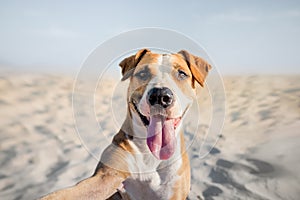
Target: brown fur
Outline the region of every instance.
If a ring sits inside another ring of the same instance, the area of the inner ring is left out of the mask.
[[[131,76],[133,72],[133,70],[137,65],[139,63],[143,56],[149,52],[151,52],[147,49],[143,49],[139,51],[136,54],[124,59],[120,64],[119,64],[122,69],[122,73],[123,77],[122,80],[124,80]]]
[[[84,199],[94,200],[99,199],[105,199],[114,194],[122,182],[128,175],[127,173],[117,171],[104,165],[100,163],[97,168],[97,172],[91,177],[87,179],[80,182],[73,187],[57,191],[41,199],[44,200],[63,200]]]
[[[194,91],[193,92],[193,87],[194,81],[192,73],[187,63],[182,57],[180,54],[173,54],[172,57],[172,61],[174,65],[173,69],[174,73],[179,69],[184,71],[189,77],[189,78],[183,81],[179,81],[176,77],[173,76],[173,79],[177,85],[186,96],[190,96]]]
[[[178,52],[178,54],[182,55],[189,67],[195,80],[196,80],[203,88],[205,79],[208,73],[212,66],[203,59],[199,57],[195,56],[191,54],[185,50],[182,50]],[[193,87],[195,87],[194,84],[193,82]]]
[[[186,198],[187,197],[190,190],[190,164],[187,152],[185,148],[184,135],[182,130],[180,134],[181,140],[181,148],[182,162],[183,164],[176,174],[178,174],[180,178],[175,184],[174,189],[174,193],[170,200],[181,200]]]

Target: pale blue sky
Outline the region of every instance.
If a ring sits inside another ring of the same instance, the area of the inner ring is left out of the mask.
[[[300,73],[300,1],[278,0],[244,0],[230,1],[224,0],[164,1],[51,1],[0,1],[0,62],[1,66],[13,66],[17,69],[26,69],[60,71],[76,73],[82,63],[92,50],[107,39],[127,30],[145,27],[158,27],[176,30],[194,39],[205,48],[222,73]]]

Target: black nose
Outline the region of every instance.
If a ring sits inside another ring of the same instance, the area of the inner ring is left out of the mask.
[[[164,87],[160,88],[153,88],[148,92],[147,97],[149,104],[153,106],[153,105],[157,104],[163,106],[165,108],[166,108],[172,104],[173,100],[173,95],[172,91],[168,88]]]

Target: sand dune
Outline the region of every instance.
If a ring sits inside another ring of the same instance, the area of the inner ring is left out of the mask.
[[[73,116],[72,103],[73,79],[61,76],[34,74],[2,73],[0,79],[0,199],[33,199],[60,188],[72,185],[86,177],[92,174],[102,150],[106,147],[122,121],[126,109],[124,105],[124,94],[126,86],[113,79],[106,80],[96,89],[95,104],[93,108],[93,102],[85,102],[89,95],[84,89],[77,91],[74,103],[76,108]],[[300,76],[229,76],[224,78],[226,93],[226,117],[223,131],[216,146],[214,142],[218,134],[209,136],[202,147],[208,150],[212,148],[208,156],[202,158],[199,151],[205,132],[209,129],[210,102],[205,89],[199,93],[204,95],[199,97],[201,121],[195,126],[195,120],[198,110],[191,112],[185,123],[185,134],[187,142],[192,144],[188,149],[192,167],[192,188],[189,199],[290,199],[299,199],[300,193],[300,149]],[[92,108],[96,113],[88,113]],[[198,127],[197,136],[193,134]]]

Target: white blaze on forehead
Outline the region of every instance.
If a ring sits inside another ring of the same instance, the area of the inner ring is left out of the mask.
[[[171,56],[167,54],[163,55],[162,56],[163,61],[162,59],[162,65],[170,65],[170,60]]]
[[[159,56],[156,64],[152,65],[151,68],[153,68],[155,72],[155,76],[153,78],[149,83],[149,87],[150,87],[154,85],[159,86],[164,86],[168,83],[165,81],[169,81],[166,78],[171,75],[172,67],[172,63],[170,62],[171,58],[171,56],[167,54],[165,54]]]
[[[157,58],[157,65],[162,65],[163,61],[163,55],[159,55]]]
[[[170,75],[171,70],[172,72],[172,67],[171,56],[167,54],[163,55],[162,56],[162,63],[159,67],[160,72],[164,74],[168,74]]]

